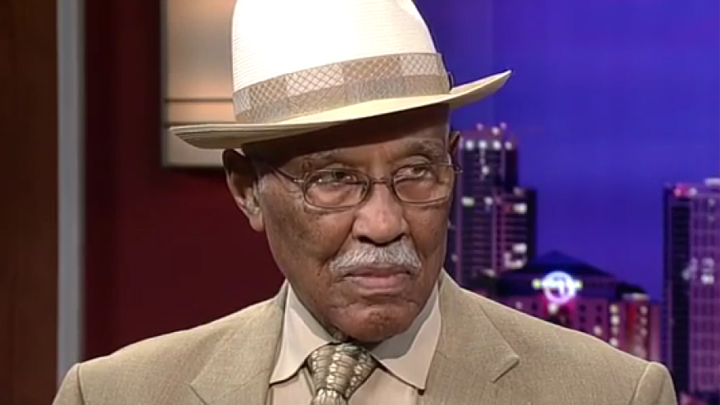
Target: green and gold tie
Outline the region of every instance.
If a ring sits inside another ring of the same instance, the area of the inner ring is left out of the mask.
[[[307,359],[307,366],[313,382],[314,390],[314,397],[309,405],[347,405],[350,397],[368,378],[377,366],[377,362],[367,350],[353,343],[328,344],[314,351]]]

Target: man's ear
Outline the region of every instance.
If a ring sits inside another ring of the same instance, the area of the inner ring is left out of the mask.
[[[249,159],[231,148],[223,151],[222,159],[226,174],[226,179],[228,187],[237,205],[240,209],[247,217],[252,228],[256,231],[260,232],[264,231],[264,222],[258,199],[257,190],[257,183],[258,179],[254,169]]]
[[[460,139],[460,131],[451,131],[448,142],[448,151],[453,157],[456,154]]]

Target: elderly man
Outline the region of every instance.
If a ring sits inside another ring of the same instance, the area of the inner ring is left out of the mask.
[[[56,398],[55,405],[231,405],[347,404],[354,405],[520,405],[675,405],[674,388],[665,367],[626,355],[597,339],[538,320],[461,289],[443,272],[449,208],[458,167],[452,160],[458,138],[448,130],[451,109],[484,98],[499,88],[509,76],[506,72],[452,89],[424,22],[410,0],[238,0],[233,18],[234,105],[238,124],[175,127],[178,136],[196,147],[225,149],[223,159],[231,194],[254,230],[266,234],[272,254],[287,281],[276,297],[206,325],[137,343],[110,355],[78,364],[69,371]]]

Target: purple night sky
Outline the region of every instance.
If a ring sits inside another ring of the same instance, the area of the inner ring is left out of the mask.
[[[720,172],[720,4],[716,1],[636,0],[592,2],[565,0],[526,1],[514,0],[415,0],[434,33],[437,45],[458,84],[509,68],[515,71],[507,86],[491,100],[457,111],[453,121],[459,129],[472,128],[478,120],[490,125],[505,121],[520,141],[520,184],[538,189],[538,254],[556,249],[645,287],[654,298],[660,298],[662,282],[662,186],[668,182],[699,182]]]

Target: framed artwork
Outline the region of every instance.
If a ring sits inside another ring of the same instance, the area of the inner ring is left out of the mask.
[[[171,126],[189,124],[234,122],[232,102],[232,78],[230,32],[234,0],[163,0],[162,5],[162,48],[163,52],[162,73],[162,163],[164,167],[179,168],[221,168],[221,152],[216,150],[203,150],[189,145],[169,133],[167,129]]]

